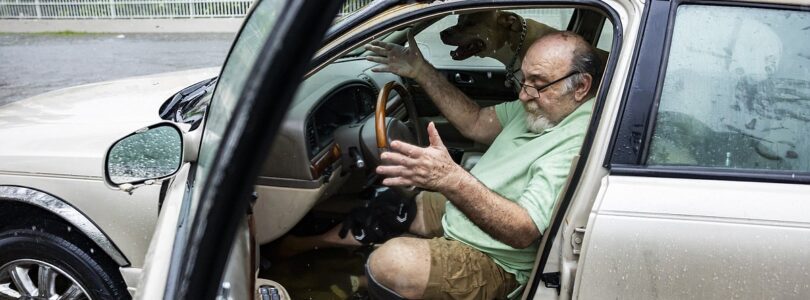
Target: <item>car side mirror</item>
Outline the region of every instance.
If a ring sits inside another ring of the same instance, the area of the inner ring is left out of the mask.
[[[171,123],[159,123],[141,129],[115,142],[108,150],[105,157],[104,175],[106,183],[110,186],[130,193],[136,187],[157,183],[174,175],[179,169],[182,163],[183,153],[183,141],[181,129]]]

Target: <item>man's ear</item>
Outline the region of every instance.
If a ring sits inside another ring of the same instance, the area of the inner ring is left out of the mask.
[[[586,73],[581,73],[582,79],[576,87],[574,91],[574,95],[577,102],[582,102],[589,99],[590,93],[591,88],[593,84],[593,78],[590,74]]]
[[[515,32],[522,32],[522,27],[519,16],[515,13],[503,11],[498,11],[497,16],[497,24],[502,27]]]

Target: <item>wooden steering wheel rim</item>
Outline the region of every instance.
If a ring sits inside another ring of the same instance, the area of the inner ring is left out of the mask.
[[[386,149],[389,147],[387,139],[386,124],[385,125],[387,99],[388,99],[391,91],[396,90],[404,102],[404,98],[410,97],[410,94],[405,87],[394,81],[392,81],[385,84],[379,93],[376,104],[375,117],[375,126],[377,147],[380,149]]]

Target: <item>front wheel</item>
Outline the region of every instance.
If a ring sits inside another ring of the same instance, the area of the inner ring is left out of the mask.
[[[0,299],[126,299],[130,298],[117,267],[93,259],[94,251],[87,253],[69,241],[46,232],[27,229],[13,229],[0,233],[0,294]]]

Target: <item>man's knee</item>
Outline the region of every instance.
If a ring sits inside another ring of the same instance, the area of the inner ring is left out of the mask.
[[[369,275],[381,285],[392,290],[403,297],[412,299],[421,298],[427,285],[430,269],[430,251],[426,240],[415,238],[395,238],[390,240],[373,252],[368,261]]]

